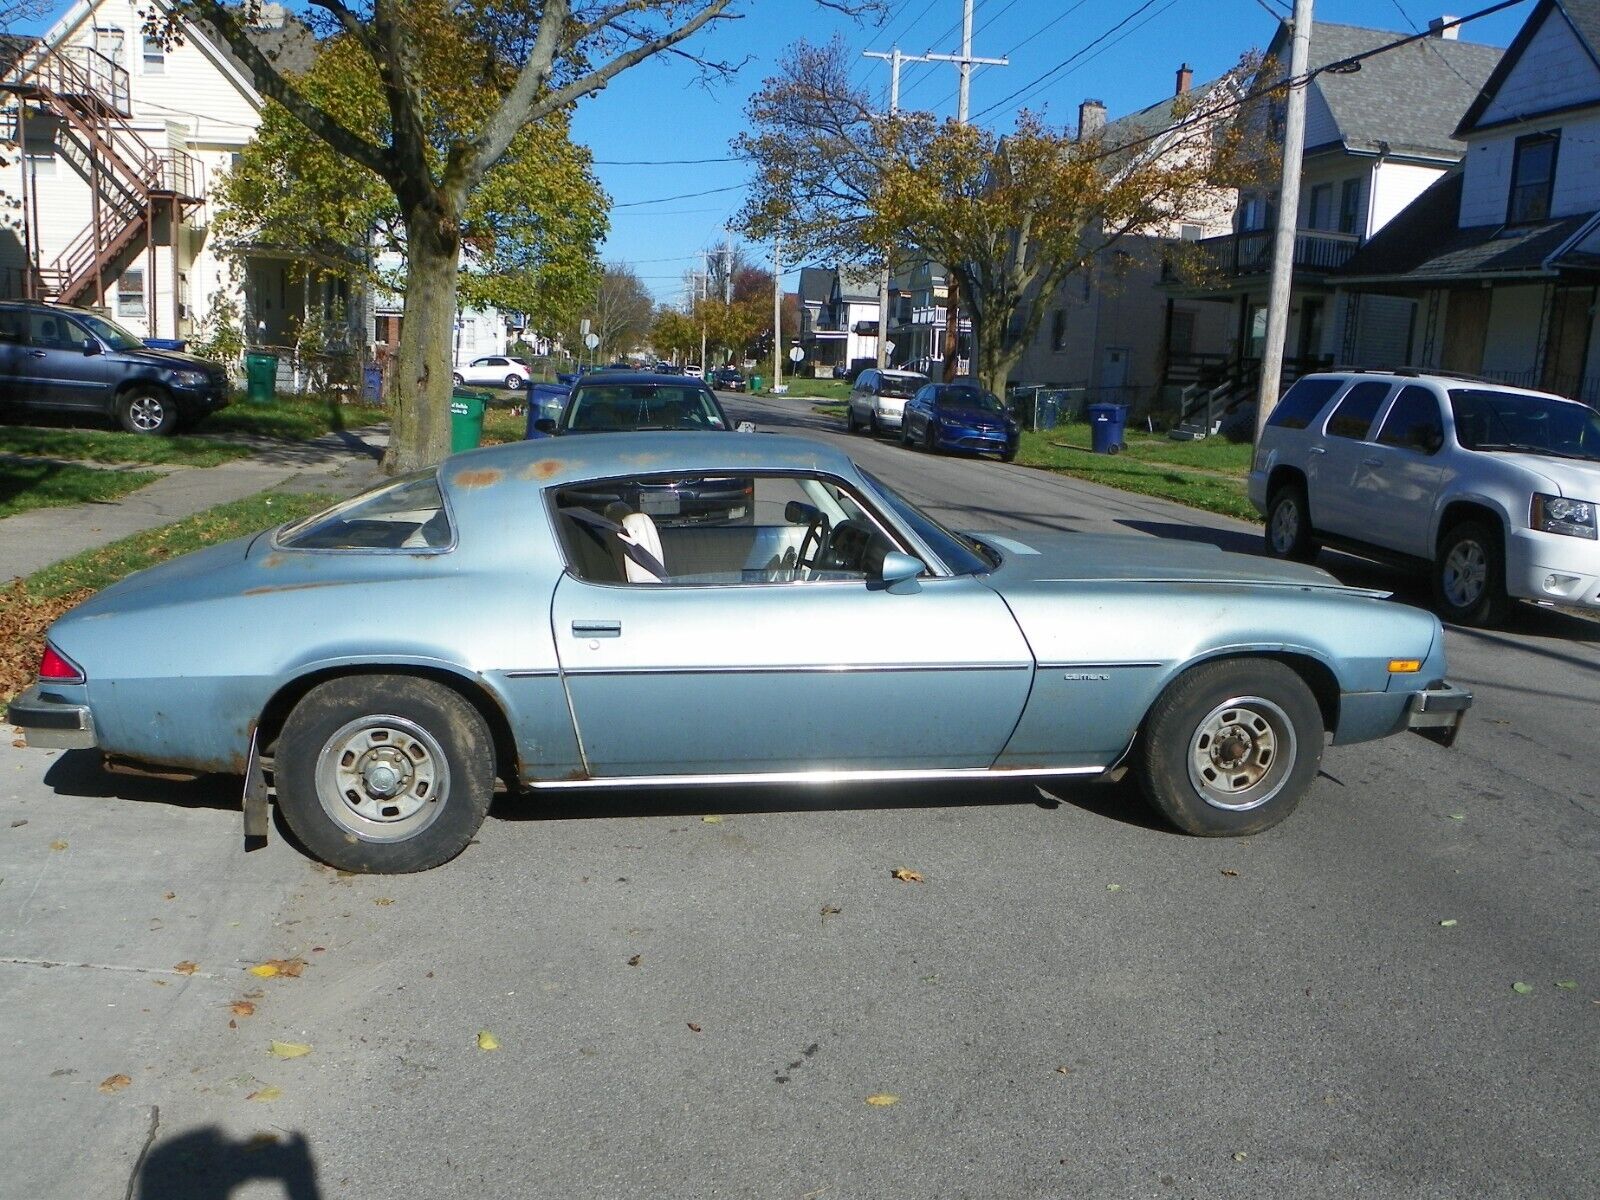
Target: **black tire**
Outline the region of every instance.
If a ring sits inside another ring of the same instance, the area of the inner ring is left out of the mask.
[[[1271,557],[1308,563],[1316,558],[1319,548],[1312,533],[1305,487],[1297,482],[1282,484],[1272,492],[1268,502],[1264,538],[1265,553]]]
[[[877,415],[875,410],[869,412],[867,427],[868,435],[874,438],[880,437],[882,432]]]
[[[902,415],[902,422],[900,427],[899,438],[900,443],[903,448],[909,449],[913,448],[913,443],[910,431],[910,423],[908,417]]]
[[[853,405],[847,402],[846,420],[847,430],[850,434],[855,434],[859,432],[859,427],[854,410]]]
[[[115,413],[118,423],[127,432],[143,436],[166,436],[175,432],[179,422],[179,410],[171,396],[161,389],[152,387],[132,387],[120,394],[116,399]]]
[[[1432,574],[1433,593],[1439,616],[1450,623],[1474,627],[1490,627],[1502,624],[1510,613],[1511,601],[1506,591],[1504,547],[1500,530],[1486,521],[1468,520],[1450,527],[1440,539]]]
[[[923,447],[928,453],[933,454],[939,453],[935,423],[930,420],[925,424],[923,436]]]
[[[464,377],[459,373],[453,373],[452,378],[454,387],[461,387],[464,383]]]
[[[1289,666],[1268,659],[1231,659],[1203,663],[1184,672],[1161,695],[1148,713],[1134,756],[1144,793],[1151,804],[1180,830],[1196,836],[1230,836],[1257,833],[1281,822],[1298,804],[1318,772],[1324,740],[1322,713],[1309,687]]]
[[[480,713],[462,696],[438,682],[406,676],[364,675],[330,680],[313,688],[292,710],[275,745],[274,768],[278,805],[290,828],[311,853],[332,867],[353,872],[396,874],[426,870],[451,860],[469,844],[484,820],[492,798],[495,770],[491,735]],[[373,781],[401,786],[397,794],[369,786]],[[345,775],[346,790],[340,791],[340,773]]]
[[[520,390],[522,386],[522,381],[520,377],[514,374],[507,376],[504,382],[505,389],[514,392]]]

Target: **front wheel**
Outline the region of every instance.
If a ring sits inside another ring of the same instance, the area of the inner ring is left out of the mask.
[[[135,388],[124,393],[117,401],[116,414],[121,427],[131,433],[150,436],[169,435],[175,431],[179,420],[179,412],[173,400],[163,392],[152,388]]]
[[[464,377],[459,373],[454,373],[452,377],[454,387],[461,387],[464,383]]]
[[[505,389],[511,391],[518,391],[522,386],[522,381],[520,377],[514,374],[507,376],[504,382]]]
[[[365,675],[330,680],[310,690],[291,712],[276,743],[274,767],[279,806],[291,830],[318,859],[345,871],[387,874],[421,871],[440,865],[459,854],[476,834],[490,806],[495,774],[491,735],[480,713],[458,693],[437,682],[405,676]]]
[[[1316,556],[1319,549],[1312,537],[1305,490],[1299,484],[1286,484],[1276,489],[1269,500],[1264,538],[1266,551],[1271,557],[1310,563]]]
[[[1433,573],[1434,594],[1440,617],[1457,625],[1483,627],[1501,624],[1509,613],[1510,599],[1506,592],[1504,550],[1499,531],[1483,521],[1467,521],[1455,526],[1441,539]]]
[[[1287,665],[1263,658],[1207,662],[1185,672],[1163,693],[1149,712],[1135,758],[1144,792],[1152,805],[1182,831],[1198,836],[1250,835],[1276,825],[1293,811],[1317,774],[1324,741],[1321,711],[1307,684]]]
[[[923,447],[930,454],[938,454],[937,425],[931,420],[924,426]]]

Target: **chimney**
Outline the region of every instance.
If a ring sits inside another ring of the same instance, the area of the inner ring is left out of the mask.
[[[1459,34],[1459,24],[1446,29],[1444,25],[1457,19],[1454,15],[1445,14],[1429,20],[1429,35],[1436,38],[1447,40],[1458,40]]]
[[[1182,95],[1188,92],[1192,84],[1192,70],[1188,63],[1183,63],[1176,73],[1175,95]]]
[[[1102,101],[1095,99],[1087,99],[1079,105],[1078,141],[1097,139],[1102,135],[1106,124],[1106,108]]]

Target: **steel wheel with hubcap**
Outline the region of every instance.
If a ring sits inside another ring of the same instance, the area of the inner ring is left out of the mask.
[[[131,433],[150,436],[166,435],[172,432],[178,424],[178,410],[171,398],[161,391],[151,388],[135,388],[124,393],[117,402],[117,417],[123,428]]]
[[[1474,626],[1486,626],[1500,624],[1509,613],[1510,601],[1505,589],[1505,566],[1500,532],[1484,522],[1473,520],[1456,525],[1441,538],[1433,577],[1435,599],[1441,617],[1455,624]]]
[[[1312,535],[1305,489],[1296,483],[1277,488],[1269,499],[1265,535],[1265,549],[1271,557],[1305,562],[1315,559],[1319,548]]]
[[[1316,775],[1324,742],[1322,712],[1306,682],[1287,664],[1267,658],[1241,658],[1204,663],[1178,676],[1151,708],[1134,755],[1144,792],[1155,807],[1183,831],[1200,836],[1221,836],[1254,833],[1276,824],[1292,812]]]
[[[401,676],[366,675],[331,680],[310,690],[289,715],[273,753],[279,806],[291,830],[318,858],[342,870],[397,874],[427,869],[454,858],[475,835],[488,809],[494,782],[492,740],[480,712],[457,692],[435,681]]]

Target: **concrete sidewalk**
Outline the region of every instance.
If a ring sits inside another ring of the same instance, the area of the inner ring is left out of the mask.
[[[335,432],[302,444],[257,439],[258,452],[250,458],[207,468],[165,468],[165,477],[116,501],[32,510],[0,521],[0,582],[27,575],[60,560],[213,507],[276,487],[350,494],[378,481],[380,459],[389,437],[386,425],[368,429]]]

